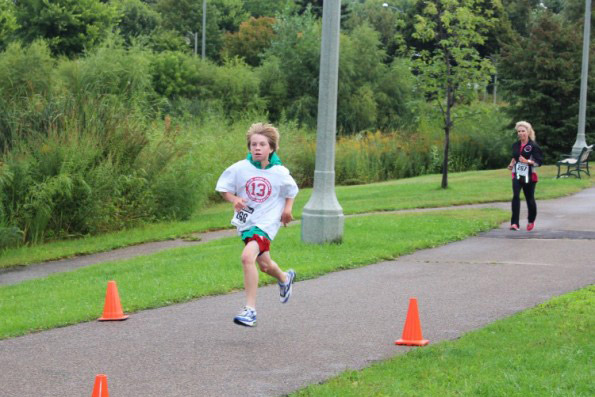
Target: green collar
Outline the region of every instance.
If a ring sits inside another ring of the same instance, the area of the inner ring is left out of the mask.
[[[268,169],[276,165],[282,165],[282,163],[279,157],[276,153],[277,152],[273,152],[269,157],[269,164],[264,169]],[[253,161],[251,153],[248,153],[247,158],[248,161],[257,168],[262,169],[261,162],[257,161]]]

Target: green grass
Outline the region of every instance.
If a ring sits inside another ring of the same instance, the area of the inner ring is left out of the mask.
[[[321,385],[313,385],[296,392],[292,396],[476,396],[595,396],[595,368],[592,361],[595,354],[595,287],[591,286],[551,300],[534,308],[494,323],[480,330],[468,333],[455,341],[450,341],[411,350],[407,354],[379,363],[360,371],[348,371]]]
[[[0,338],[12,337],[33,331],[52,328],[96,319],[101,316],[108,280],[116,280],[124,311],[128,313],[181,302],[208,295],[220,294],[243,288],[243,275],[239,258],[243,245],[238,238],[226,238],[197,246],[172,249],[159,253],[123,261],[96,264],[70,272],[54,274],[46,278],[0,287]],[[308,245],[306,250],[300,240],[300,227],[290,227],[281,231],[273,244],[273,256],[281,265],[294,267],[302,280],[337,270],[362,266],[463,238],[497,226],[509,216],[506,211],[493,209],[439,211],[431,213],[388,214],[357,217],[346,219],[343,244]],[[273,282],[272,278],[262,275],[261,284]]]
[[[350,214],[418,208],[426,208],[489,202],[507,201],[511,198],[510,173],[506,170],[489,170],[449,174],[449,188],[445,190],[440,188],[441,175],[430,175],[366,185],[350,186],[340,186],[336,188],[337,196],[345,214]],[[0,269],[79,255],[106,251],[121,247],[152,241],[156,241],[188,236],[196,232],[228,228],[231,212],[229,204],[219,203],[202,210],[189,221],[160,223],[119,232],[73,240],[53,242],[42,245],[6,250],[0,254]],[[547,166],[540,170],[540,180],[535,194],[538,200],[560,197],[574,193],[592,185],[591,179],[555,179],[555,166]],[[294,206],[294,216],[300,219],[302,209],[310,197],[312,189],[302,189]]]

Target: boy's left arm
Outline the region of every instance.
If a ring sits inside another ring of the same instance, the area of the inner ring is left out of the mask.
[[[281,221],[283,224],[285,226],[293,220],[292,211],[293,204],[294,202],[294,198],[286,198],[285,203],[285,204],[281,217]]]

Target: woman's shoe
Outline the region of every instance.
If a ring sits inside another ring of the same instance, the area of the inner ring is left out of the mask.
[[[518,231],[519,230],[519,226],[517,224],[513,224],[510,226],[510,230]]]
[[[534,229],[535,224],[533,221],[532,223],[528,223],[527,226],[527,231],[530,231]]]

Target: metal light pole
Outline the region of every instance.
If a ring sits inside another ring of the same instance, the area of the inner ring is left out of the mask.
[[[202,37],[201,56],[204,61],[206,54],[206,8],[207,4],[206,0],[203,0],[203,4],[202,23]]]
[[[583,147],[587,146],[585,138],[585,128],[586,110],[587,96],[588,68],[590,44],[591,3],[591,0],[585,0],[585,12],[583,41],[582,60],[581,83],[580,92],[579,115],[579,120],[577,138],[572,150],[572,155],[576,156],[579,154]]]
[[[497,75],[497,70],[494,75],[493,95],[493,104],[496,105],[497,103],[497,82],[498,84]]]
[[[339,48],[340,16],[340,0],[326,0],[323,4],[323,22],[319,82],[319,94],[317,128],[317,144],[313,194],[303,210],[302,217],[302,241],[308,243],[340,242],[343,236],[344,218],[342,210],[335,193],[335,174],[334,170],[335,160],[335,147],[337,100]]]

